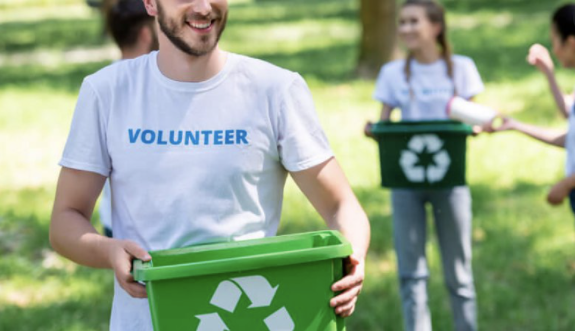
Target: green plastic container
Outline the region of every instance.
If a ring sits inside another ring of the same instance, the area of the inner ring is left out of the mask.
[[[333,283],[343,277],[343,259],[352,253],[351,246],[339,232],[333,231],[316,232],[226,243],[197,246],[169,250],[150,252],[151,262],[134,261],[133,274],[135,279],[146,283],[154,331],[216,331],[301,330],[318,331],[345,330],[344,320],[336,315],[328,302],[334,295],[330,288]]]
[[[453,121],[427,121],[421,122],[404,121],[400,122],[379,122],[372,127],[372,131],[379,144],[381,175],[381,183],[383,187],[397,188],[427,189],[432,188],[447,188],[466,184],[466,137],[472,133],[471,127],[462,123]]]

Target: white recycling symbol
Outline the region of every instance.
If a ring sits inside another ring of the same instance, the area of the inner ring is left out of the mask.
[[[447,151],[443,149],[444,142],[435,134],[424,134],[420,135],[414,135],[407,144],[408,149],[402,151],[399,162],[402,169],[408,180],[412,182],[424,182],[426,178],[429,183],[439,182],[444,178],[450,166],[451,160]],[[434,164],[431,164],[426,167],[422,165],[417,165],[419,158],[417,154],[421,154],[425,149],[427,153],[433,154],[433,158]]]
[[[242,295],[242,289],[252,304],[247,308],[269,307],[279,286],[278,284],[274,289],[263,276],[256,275],[252,276],[234,278],[220,282],[210,301],[212,305],[233,313]],[[294,323],[286,308],[282,307],[263,320],[270,331],[293,331],[295,327]],[[230,331],[218,313],[213,313],[209,314],[196,315],[200,322],[196,331]]]

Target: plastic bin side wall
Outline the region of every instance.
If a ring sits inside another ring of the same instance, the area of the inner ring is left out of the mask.
[[[378,138],[380,157],[381,185],[388,188],[446,188],[463,185],[466,185],[466,134],[453,132],[429,132],[438,136],[444,143],[444,149],[448,151],[451,163],[449,169],[442,181],[430,183],[427,179],[423,182],[412,182],[408,180],[399,163],[402,151],[405,150],[409,141],[413,136],[421,133],[407,133],[397,133],[379,134]]]
[[[148,282],[150,306],[155,331],[197,330],[200,322],[198,315],[217,313],[230,330],[248,330],[252,331],[267,330],[264,319],[283,307],[287,310],[295,324],[295,330],[308,331],[345,331],[344,319],[336,316],[334,310],[329,305],[329,301],[334,295],[330,286],[343,275],[342,258],[248,271]],[[234,313],[209,304],[219,284],[224,281],[231,281],[235,278],[255,275],[264,277],[272,287],[279,286],[269,307],[248,308],[252,304],[244,291],[234,309]]]

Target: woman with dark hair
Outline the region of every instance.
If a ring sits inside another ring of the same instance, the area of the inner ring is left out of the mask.
[[[432,205],[442,260],[445,282],[449,290],[456,331],[476,330],[476,302],[471,263],[471,238],[472,220],[470,191],[466,185],[443,189],[392,189],[393,225],[394,244],[397,256],[405,329],[409,331],[422,331],[431,330],[431,319],[427,302],[427,280],[429,276],[425,250],[426,242],[426,204]],[[406,59],[391,62],[383,66],[377,80],[374,98],[382,103],[381,121],[388,121],[393,109],[398,108],[404,121],[447,120],[446,109],[449,100],[455,95],[469,100],[482,91],[484,87],[473,60],[467,57],[452,54],[447,38],[444,10],[436,1],[408,0],[402,5],[399,17],[399,37],[408,52]],[[366,135],[371,135],[371,123],[367,123],[365,130]]]
[[[568,119],[568,132],[558,132],[519,122],[511,118],[505,118],[503,125],[495,129],[498,131],[515,130],[548,144],[566,148],[567,152],[566,165],[566,176],[552,187],[547,196],[547,201],[553,205],[560,205],[565,198],[569,197],[572,210],[575,214],[575,109],[573,105],[573,95],[563,95],[559,88],[555,78],[553,62],[546,48],[536,43],[529,49],[528,62],[538,68],[547,78],[553,95],[560,113]],[[575,4],[565,4],[557,9],[552,17],[551,26],[551,33],[552,51],[564,68],[575,68]]]

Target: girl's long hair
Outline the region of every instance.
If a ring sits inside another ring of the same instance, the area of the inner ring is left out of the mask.
[[[457,93],[454,80],[454,67],[452,59],[452,52],[451,47],[447,38],[447,29],[445,17],[445,10],[440,4],[433,0],[406,0],[402,6],[402,7],[411,6],[420,6],[424,8],[428,19],[433,23],[440,25],[441,29],[436,39],[437,44],[439,44],[441,48],[441,55],[446,64],[448,77],[454,82],[454,95],[458,94]],[[404,71],[410,90],[410,94],[413,98],[413,93],[410,82],[411,74],[411,61],[413,58],[413,53],[409,52],[405,62]]]

